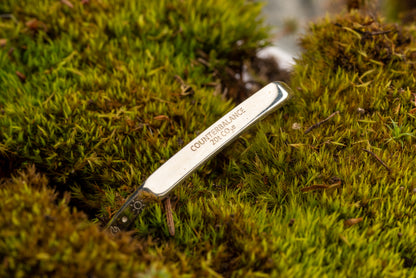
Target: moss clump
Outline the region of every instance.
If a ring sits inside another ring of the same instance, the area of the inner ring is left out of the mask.
[[[240,197],[277,211],[286,217],[286,225],[292,225],[287,234],[275,232],[280,229],[287,231],[282,222],[269,233],[275,235],[273,242],[285,262],[277,266],[283,276],[321,275],[370,277],[391,275],[406,276],[414,272],[416,250],[413,246],[415,231],[414,213],[416,179],[414,158],[416,153],[415,78],[414,26],[400,26],[383,23],[380,19],[353,12],[333,19],[327,19],[311,25],[309,33],[300,41],[306,52],[297,60],[291,84],[296,91],[297,98],[283,115],[276,116],[272,122],[262,127],[247,152],[243,144],[242,154],[232,167],[235,177],[244,176]],[[307,128],[325,119],[336,111],[340,112],[326,123],[308,133]],[[291,247],[282,248],[278,242],[285,242]],[[274,219],[274,212],[268,215]]]
[[[151,255],[139,257],[139,252],[142,245],[132,241],[129,234],[122,234],[117,238],[111,238],[97,226],[87,221],[85,214],[72,209],[67,204],[68,196],[60,200],[52,189],[47,188],[47,181],[46,177],[36,172],[34,167],[30,167],[25,171],[1,185],[0,194],[0,210],[4,213],[0,214],[0,257],[2,264],[0,268],[0,277],[81,277],[86,276],[109,277],[119,276],[124,277],[132,277],[135,273],[151,271],[150,263]],[[161,274],[166,273],[166,269],[153,265],[155,274]]]
[[[151,275],[217,276],[268,276],[297,277],[314,276],[404,277],[413,275],[416,263],[415,223],[414,219],[416,195],[415,154],[415,26],[389,25],[376,18],[353,12],[313,24],[302,42],[305,52],[298,60],[292,76],[291,86],[297,95],[293,102],[248,133],[172,193],[176,236],[170,238],[164,214],[158,203],[149,207],[137,221],[131,239],[124,234],[120,240],[110,238],[78,213],[70,211],[65,202],[51,200],[52,191],[41,186],[29,188],[29,184],[44,184],[43,179],[32,173],[30,182],[24,177],[16,178],[2,187],[3,225],[21,225],[0,230],[8,241],[1,241],[3,273],[13,275],[43,273],[66,266],[68,275],[72,275],[70,262],[54,260],[81,249],[77,267],[98,275],[141,272]],[[126,196],[165,160],[232,106],[231,102],[223,100],[216,90],[224,79],[223,72],[241,67],[242,60],[250,58],[266,37],[265,29],[251,20],[258,15],[259,6],[251,2],[209,1],[179,1],[140,1],[25,1],[25,5],[11,1],[2,1],[0,12],[11,16],[1,18],[0,45],[0,142],[3,170],[16,171],[31,163],[60,192],[71,191],[74,197],[71,204],[88,213],[91,218],[103,223],[120,206]],[[54,253],[57,239],[44,236],[59,230],[65,251]],[[194,89],[183,91],[177,75]],[[96,259],[80,261],[89,249]],[[95,269],[92,263],[103,264],[112,261],[108,268]],[[337,111],[333,117],[320,126],[315,125]],[[22,218],[36,220],[31,227]],[[17,231],[27,235],[21,239]],[[317,127],[305,134],[310,126]]]
[[[267,33],[255,20],[261,8],[259,4],[242,1],[232,4],[226,1],[177,1],[145,2],[138,1],[65,1],[1,1],[0,14],[9,15],[1,18],[0,38],[6,38],[6,43],[0,48],[0,139],[0,147],[6,173],[27,163],[34,163],[60,191],[71,190],[74,194],[77,205],[94,215],[97,209],[108,215],[104,199],[111,199],[112,210],[124,200],[114,196],[119,191],[124,197],[192,137],[230,108],[230,103],[221,101],[221,83],[227,68],[241,69],[244,59],[255,55],[255,50],[264,43]],[[195,94],[185,95],[175,75],[196,88]],[[220,88],[215,95],[214,87]]]

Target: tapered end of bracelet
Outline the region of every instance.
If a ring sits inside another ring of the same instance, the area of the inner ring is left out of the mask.
[[[288,100],[293,96],[293,92],[291,88],[285,83],[280,81],[274,81],[276,82],[271,82],[277,87],[278,91],[282,93],[282,98]]]
[[[150,192],[141,186],[128,198],[120,209],[119,209],[106,226],[104,229],[110,231],[113,235],[123,230],[124,231],[130,230],[138,216],[143,210],[149,202],[156,201],[157,198]]]

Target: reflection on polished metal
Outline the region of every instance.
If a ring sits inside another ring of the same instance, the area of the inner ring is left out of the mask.
[[[291,90],[283,83],[279,82],[273,82],[264,87],[228,113],[204,131],[173,156],[153,173],[126,201],[110,221],[106,228],[113,232],[129,229],[134,222],[137,215],[143,210],[147,203],[165,197],[171,190],[185,179],[191,174],[200,166],[215,155],[251,126],[269,114],[289,99]]]

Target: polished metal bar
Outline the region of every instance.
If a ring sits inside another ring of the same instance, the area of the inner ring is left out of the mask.
[[[282,105],[291,96],[291,91],[283,82],[274,82],[269,84],[254,94],[229,112],[204,131],[174,155],[147,178],[147,179],[126,201],[110,221],[106,228],[115,233],[122,229],[128,229],[133,223],[136,216],[141,212],[148,202],[165,197],[173,188],[179,184],[190,175],[200,166],[219,152],[250,127]]]

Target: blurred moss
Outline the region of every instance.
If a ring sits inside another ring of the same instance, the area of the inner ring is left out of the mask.
[[[67,194],[61,199],[57,199],[57,193],[47,187],[48,182],[45,176],[36,172],[35,167],[31,166],[2,184],[0,190],[0,209],[2,213],[0,217],[0,256],[1,262],[0,277],[84,277],[88,276],[101,277],[131,277],[139,272],[151,271],[149,259],[150,255],[144,256],[138,255],[144,243],[139,243],[132,240],[129,234],[125,233],[116,238],[112,238],[106,233],[100,230],[98,226],[89,222],[84,214],[68,207],[69,196]],[[167,271],[160,267],[155,273],[163,273]]]
[[[399,20],[405,23],[415,22],[416,20],[416,2],[412,0],[388,0],[384,1],[384,8],[386,15],[389,20],[397,21]]]

